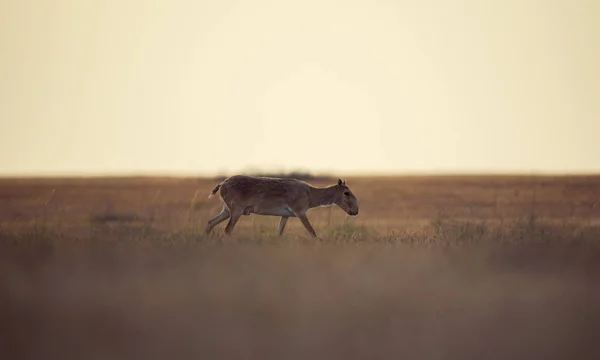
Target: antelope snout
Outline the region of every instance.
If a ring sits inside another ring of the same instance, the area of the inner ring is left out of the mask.
[[[348,212],[349,215],[354,216],[358,215],[358,208],[350,210]]]

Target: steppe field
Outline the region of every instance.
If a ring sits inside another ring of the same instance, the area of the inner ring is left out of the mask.
[[[323,243],[311,238],[297,219],[290,219],[283,237],[276,236],[278,217],[242,216],[230,238],[222,236],[226,221],[205,237],[205,223],[222,209],[218,197],[206,198],[218,179],[160,178],[0,179],[0,359],[461,359],[600,359],[600,176],[559,177],[475,176],[469,177],[409,177],[347,178],[348,184],[359,200],[360,214],[349,218],[337,206],[309,210],[308,215]],[[337,178],[308,182],[319,187],[334,183]]]

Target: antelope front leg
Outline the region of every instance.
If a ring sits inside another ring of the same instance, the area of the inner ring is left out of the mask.
[[[278,232],[279,236],[281,236],[285,228],[287,222],[289,218],[290,217],[285,216],[282,216],[278,226]]]
[[[313,237],[318,238],[315,231],[309,221],[306,215],[307,214],[297,214],[298,217],[306,229]]]

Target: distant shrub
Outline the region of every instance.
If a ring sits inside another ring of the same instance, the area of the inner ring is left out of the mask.
[[[121,222],[132,222],[140,220],[136,214],[107,212],[105,213],[92,215],[90,218],[90,222],[95,223],[100,223]]]

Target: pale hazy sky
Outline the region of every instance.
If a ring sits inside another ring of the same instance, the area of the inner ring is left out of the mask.
[[[600,0],[483,0],[343,1],[323,0],[283,1],[11,0],[0,0],[0,174],[100,174],[109,173],[202,174],[239,172],[249,168],[356,172],[600,172]]]

